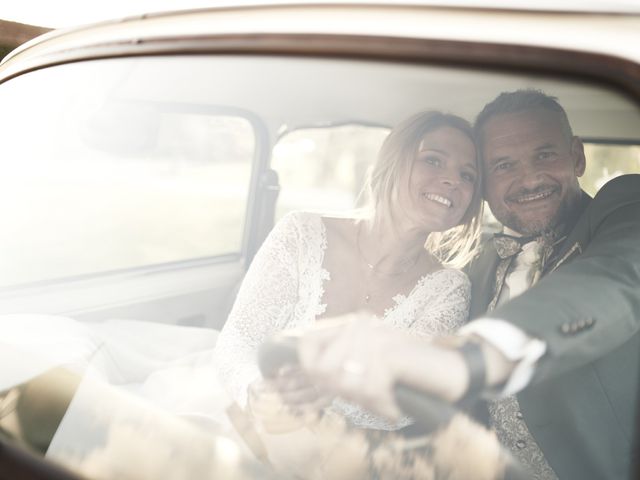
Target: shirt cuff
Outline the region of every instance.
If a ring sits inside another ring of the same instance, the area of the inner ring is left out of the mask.
[[[515,394],[527,386],[535,370],[536,362],[546,353],[546,342],[530,336],[514,325],[504,320],[485,317],[471,322],[461,328],[458,334],[465,335],[473,335],[479,337],[490,344],[504,355],[508,359],[516,364],[510,376],[502,386],[497,391],[487,392],[489,396],[495,396],[500,397]]]

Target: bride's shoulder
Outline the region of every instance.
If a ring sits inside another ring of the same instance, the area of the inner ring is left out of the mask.
[[[355,219],[348,217],[344,217],[329,215],[322,215],[321,219],[327,229],[333,233],[343,235],[352,235],[356,228],[356,223]]]
[[[276,224],[275,228],[286,231],[313,228],[317,229],[322,226],[321,214],[307,211],[294,210],[289,212],[282,216]]]
[[[329,217],[317,212],[305,211],[291,211],[286,214],[279,220],[274,228],[274,232],[276,235],[296,238],[300,241],[307,242],[313,239],[322,239],[322,244],[326,243],[327,239],[331,239],[331,243],[342,243],[335,241],[348,237],[349,223],[353,221],[347,218]]]
[[[445,267],[433,272],[432,276],[437,277],[437,281],[445,283],[451,286],[463,285],[470,288],[471,283],[469,278],[467,274],[463,271],[459,269],[451,267]]]
[[[282,224],[299,223],[303,223],[311,221],[320,218],[320,215],[315,213],[299,210],[294,210],[288,212],[281,217],[278,223]]]
[[[320,218],[326,230],[328,239],[334,240],[332,243],[345,244],[352,244],[355,238],[357,230],[357,224],[355,218],[324,215]]]

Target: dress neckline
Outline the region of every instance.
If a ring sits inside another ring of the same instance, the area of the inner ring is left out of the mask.
[[[331,280],[331,273],[324,266],[324,258],[326,250],[328,246],[327,235],[327,229],[322,214],[317,214],[316,217],[318,223],[319,233],[319,248],[320,254],[318,260],[319,260],[317,281],[319,287],[316,301],[318,316],[323,314],[326,310],[327,304],[322,302],[325,293],[324,282]],[[431,278],[445,271],[458,270],[450,267],[443,267],[421,275],[412,288],[407,294],[399,293],[392,297],[393,304],[384,310],[383,316],[379,316],[372,312],[372,317],[386,322],[397,311],[411,299],[415,296],[417,291],[422,290]]]

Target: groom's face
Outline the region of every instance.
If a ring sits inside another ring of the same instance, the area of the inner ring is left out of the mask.
[[[482,152],[485,181],[485,197],[495,217],[504,225],[524,235],[534,235],[565,222],[580,198],[581,192],[577,178],[584,173],[585,161],[582,144],[577,137],[572,137],[564,130],[557,112],[541,109],[520,112],[499,114],[489,118],[482,131]]]

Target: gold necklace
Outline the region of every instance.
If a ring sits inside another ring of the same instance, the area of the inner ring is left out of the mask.
[[[377,264],[370,263],[366,258],[363,252],[360,244],[361,228],[361,223],[358,227],[356,238],[356,248],[361,261],[365,264],[372,273],[378,276],[385,277],[397,277],[410,271],[416,266],[421,256],[422,252],[420,250],[413,260],[400,270],[392,272],[385,272],[381,271],[377,268]],[[365,303],[369,303],[371,296],[370,292],[366,292],[364,298]]]

